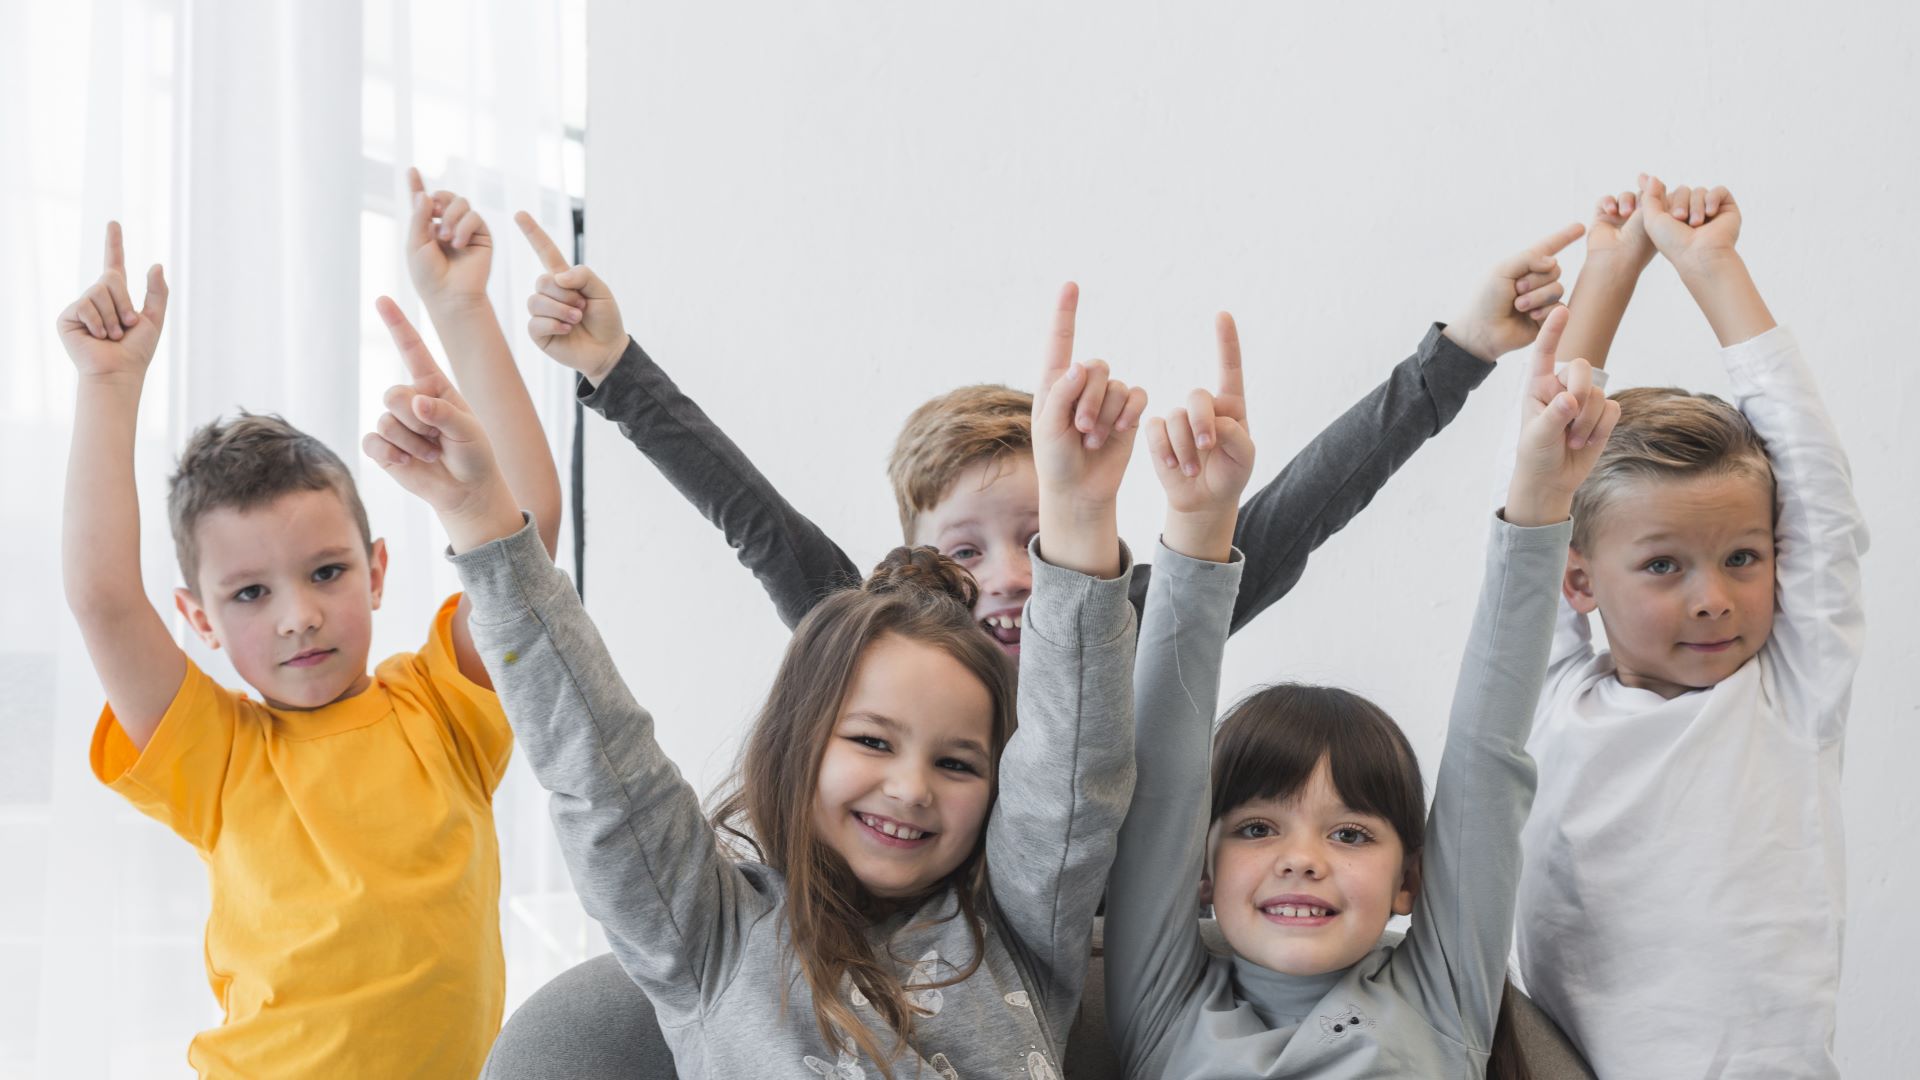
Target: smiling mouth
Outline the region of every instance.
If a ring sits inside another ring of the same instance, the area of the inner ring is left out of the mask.
[[[1005,649],[1017,653],[1020,643],[1024,619],[1023,612],[1016,611],[989,616],[979,621],[979,625]]]
[[[1338,915],[1338,909],[1322,905],[1286,902],[1265,905],[1257,908],[1268,921],[1285,926],[1311,927],[1325,925]]]
[[[887,818],[855,811],[852,816],[858,821],[872,838],[887,846],[907,848],[918,847],[930,842],[938,833],[914,828]]]
[[[313,649],[301,653],[283,662],[282,666],[299,667],[306,667],[313,666],[331,657],[337,651],[333,649]]]

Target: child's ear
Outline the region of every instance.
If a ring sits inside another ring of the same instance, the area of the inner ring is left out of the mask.
[[[1199,904],[1204,907],[1211,907],[1213,900],[1212,885],[1210,877],[1203,877],[1199,883],[1198,896]]]
[[[388,555],[383,538],[375,539],[369,550],[369,574],[371,601],[371,610],[379,610],[383,593],[385,572],[388,564]]]
[[[174,594],[177,608],[186,619],[194,632],[208,647],[216,650],[220,648],[220,644],[203,607],[192,591],[184,587],[175,587]]]
[[[1570,549],[1562,585],[1563,595],[1571,608],[1580,614],[1587,615],[1597,610],[1597,602],[1593,594],[1591,578],[1584,557],[1576,550]]]
[[[1406,860],[1400,890],[1395,893],[1392,910],[1394,914],[1403,916],[1410,915],[1413,911],[1415,899],[1418,895],[1421,883],[1421,860],[1417,855]]]

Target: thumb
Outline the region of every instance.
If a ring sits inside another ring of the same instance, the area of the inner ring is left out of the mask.
[[[1664,183],[1657,177],[1647,174],[1641,174],[1639,200],[1644,220],[1666,215],[1668,209],[1666,203],[1667,192]]]
[[[1255,452],[1255,444],[1247,428],[1231,417],[1216,416],[1215,429],[1219,450],[1227,455],[1229,459],[1243,466],[1251,465]]]
[[[409,183],[411,203],[411,213],[407,223],[408,249],[416,249],[434,242],[431,229],[433,202],[424,189],[424,185],[417,168],[409,168]]]
[[[164,277],[163,267],[159,264],[155,264],[148,270],[146,292],[143,302],[142,318],[153,321],[157,330],[163,324],[169,298],[169,290]]]

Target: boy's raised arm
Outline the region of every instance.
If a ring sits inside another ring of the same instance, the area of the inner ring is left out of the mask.
[[[120,226],[112,221],[107,226],[105,263],[102,277],[58,317],[58,332],[78,372],[74,423],[63,511],[62,557],[65,592],[114,715],[134,746],[144,750],[186,675],[186,659],[147,598],[141,573],[139,516],[134,467],[134,437],[143,382],[158,345],[169,295],[160,265],[149,269],[143,308],[134,309],[126,282]]]
[[[1657,251],[1647,233],[1635,191],[1603,196],[1596,204],[1594,220],[1587,231],[1586,255],[1569,301],[1569,321],[1558,351],[1563,355],[1586,359],[1592,368],[1604,369],[1611,346],[1640,277]]]
[[[495,447],[502,474],[519,505],[533,513],[541,539],[550,554],[556,549],[562,502],[557,471],[535,407],[517,368],[486,291],[494,243],[485,222],[464,198],[446,190],[428,194],[417,170],[408,170],[413,203],[405,240],[410,275],[445,349],[455,377]]]
[[[1670,261],[1711,325],[1722,348],[1748,341],[1775,327],[1776,322],[1762,299],[1745,264],[1735,249],[1742,221],[1739,210],[1727,188],[1676,188],[1670,195],[1658,177],[1643,176],[1640,197],[1648,235],[1661,254]]]
[[[579,374],[584,384],[581,402],[617,425],[620,431],[700,514],[715,526],[767,592],[783,622],[791,629],[831,590],[860,583],[863,574],[821,528],[786,500],[726,433],[629,337],[610,287],[587,265],[575,266],[531,217],[522,211],[515,219],[545,268],[529,298],[529,335],[550,357]]]

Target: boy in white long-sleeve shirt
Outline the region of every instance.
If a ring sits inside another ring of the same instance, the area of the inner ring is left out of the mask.
[[[1717,334],[1736,404],[1672,389],[1625,390],[1615,436],[1576,498],[1562,615],[1529,749],[1539,766],[1539,794],[1522,838],[1526,860],[1518,896],[1516,946],[1527,989],[1571,1035],[1601,1077],[1835,1077],[1832,1042],[1845,910],[1839,779],[1845,722],[1863,639],[1859,561],[1868,541],[1839,439],[1793,336],[1774,322],[1735,248],[1741,215],[1724,188],[1673,191],[1645,176],[1639,192],[1601,200],[1562,352],[1601,365],[1637,279],[1656,251],[1670,260]],[[1586,618],[1599,611],[1609,649],[1595,652]]]

